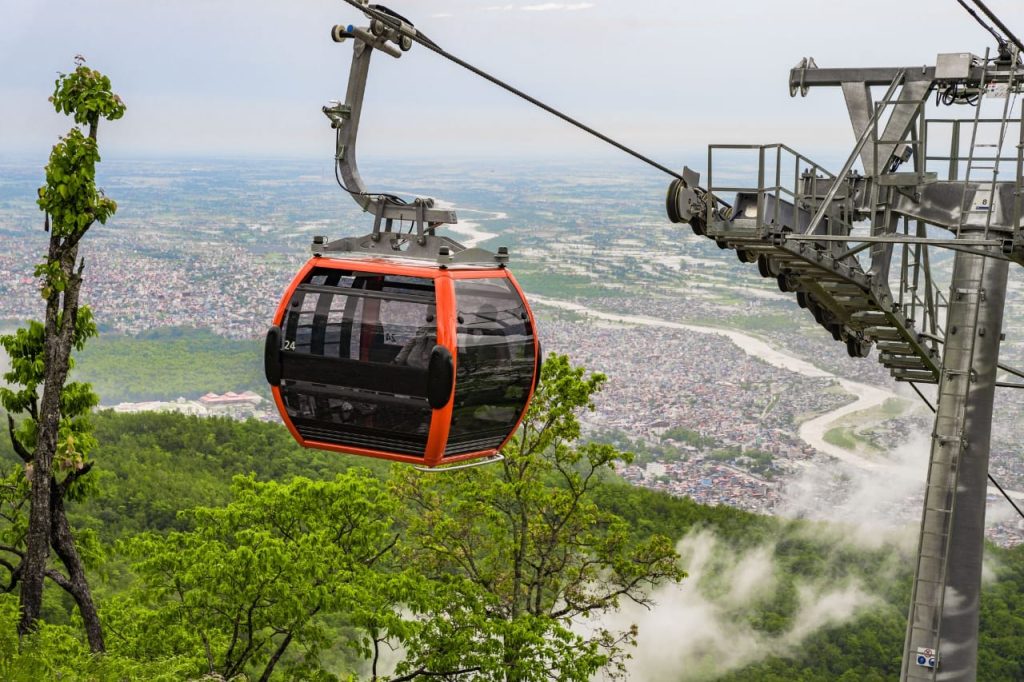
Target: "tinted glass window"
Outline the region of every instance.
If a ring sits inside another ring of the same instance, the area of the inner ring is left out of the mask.
[[[446,456],[499,447],[518,421],[531,391],[535,363],[534,350],[534,332],[523,302],[509,281],[504,279],[476,279],[455,281],[456,300],[458,311],[458,352],[453,415]]]
[[[424,454],[432,412],[426,400],[427,364],[436,339],[434,280],[345,271],[315,270],[294,293],[283,324],[281,394],[290,417],[302,437],[330,443],[407,454]]]

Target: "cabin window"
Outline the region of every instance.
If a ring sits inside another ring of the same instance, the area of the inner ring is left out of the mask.
[[[426,399],[427,361],[436,340],[436,312],[433,279],[317,268],[295,289],[282,326],[282,399],[295,427],[304,438],[327,443],[422,456],[426,446],[432,412]]]
[[[509,280],[501,278],[455,280],[457,311],[457,340],[456,383],[451,428],[445,455],[449,456],[499,447],[519,420],[531,392],[535,367],[534,332],[525,305]]]

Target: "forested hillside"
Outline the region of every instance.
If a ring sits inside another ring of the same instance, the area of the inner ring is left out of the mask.
[[[210,523],[231,502],[245,519],[244,498],[255,490],[301,505],[302,495],[284,485],[298,475],[334,487],[347,474],[344,485],[373,486],[410,470],[374,465],[371,473],[352,474],[354,465],[362,472],[367,460],[300,449],[280,425],[164,414],[117,415],[102,412],[93,419],[100,444],[94,493],[71,505],[72,517],[86,545],[103,612],[113,631],[111,652],[101,664],[88,656],[71,624],[71,603],[53,593],[45,615],[50,624],[39,635],[40,646],[12,659],[12,641],[4,643],[0,668],[6,679],[36,679],[32,667],[44,664],[67,679],[116,679],[119,674],[135,679],[176,679],[201,674],[205,666],[202,649],[192,652],[182,619],[156,607],[164,590],[153,577],[174,566],[175,553],[203,563],[239,555],[221,540],[217,554],[203,555],[194,535],[167,536],[172,532],[214,532]],[[735,553],[769,545],[776,579],[773,596],[747,604],[731,604],[730,615],[771,642],[792,629],[798,606],[798,587],[809,582],[841,583],[856,579],[870,585],[880,601],[849,623],[811,633],[784,653],[725,674],[724,680],[888,680],[898,673],[910,573],[890,548],[859,549],[836,542],[837,535],[803,522],[784,522],[723,507],[711,508],[623,484],[608,474],[593,493],[599,507],[624,519],[637,540],[660,534],[679,539],[702,528]],[[1005,551],[990,547],[1000,579],[987,587],[983,604],[980,680],[1024,680],[1024,549]],[[271,679],[299,675],[313,679],[369,679],[365,648],[353,647],[351,615],[339,612],[309,624],[316,632],[302,656],[294,656]],[[715,679],[714,666],[699,657],[664,680]],[[3,631],[12,633],[17,603],[13,594],[0,599]],[[705,575],[699,587],[711,601],[728,588]],[[18,466],[5,438],[0,440],[5,471]],[[261,668],[257,657],[241,670],[256,679]],[[205,596],[231,602],[231,594],[214,591]],[[182,512],[198,507],[212,510],[196,515]],[[280,481],[271,488],[259,488],[261,481]],[[233,476],[252,476],[233,486]],[[186,565],[175,567],[187,581]],[[163,565],[145,562],[162,556]]]

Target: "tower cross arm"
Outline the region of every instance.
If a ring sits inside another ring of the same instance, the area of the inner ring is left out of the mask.
[[[905,72],[905,82],[928,81],[966,82],[980,84],[983,79],[988,83],[1004,84],[1011,80],[1011,71],[1009,65],[997,63],[986,68],[974,54],[965,52],[938,55],[936,66],[926,65],[900,67],[844,68],[819,68],[812,58],[805,58],[790,71],[789,81],[790,93],[794,96],[799,92],[803,97],[811,87],[839,87],[846,83],[862,83],[868,86],[885,86],[892,82],[900,71]]]
[[[818,68],[812,59],[805,59],[790,71],[789,83],[792,96],[800,92],[803,96],[810,87],[839,87],[846,83],[863,83],[869,86],[887,86],[903,71],[905,82],[918,80],[931,81],[935,80],[935,66],[856,68]],[[982,72],[981,67],[977,67],[977,76],[980,80]]]

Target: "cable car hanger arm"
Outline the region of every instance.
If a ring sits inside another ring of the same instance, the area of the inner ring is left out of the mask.
[[[353,41],[353,52],[345,103],[333,101],[322,109],[336,132],[335,173],[338,183],[363,210],[374,215],[373,232],[362,237],[351,237],[330,241],[321,236],[314,237],[311,250],[314,256],[352,254],[356,253],[435,261],[442,266],[461,264],[497,264],[503,267],[508,261],[508,249],[500,246],[496,253],[480,248],[467,248],[453,239],[434,233],[440,225],[457,223],[456,211],[437,207],[433,198],[419,196],[410,202],[392,194],[368,192],[357,166],[356,144],[372,52],[378,50],[396,58],[412,47],[416,30],[401,17],[387,10],[386,17],[398,25],[402,31],[373,17],[368,27],[334,25],[331,36],[335,42]],[[409,234],[394,225],[395,221],[408,221],[411,225]]]
[[[369,192],[357,167],[356,144],[371,56],[375,49],[397,58],[412,45],[410,38],[392,31],[382,31],[376,35],[366,28],[334,26],[331,37],[338,43],[353,39],[354,45],[345,103],[333,102],[322,108],[336,132],[335,173],[340,174],[339,183],[365,211],[385,220],[425,221],[432,227],[443,224],[457,222],[456,213],[451,210],[435,208],[433,199],[419,199],[411,204],[391,195]]]

